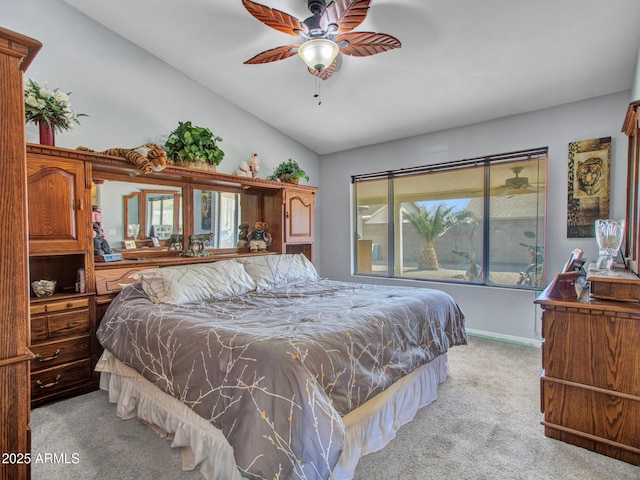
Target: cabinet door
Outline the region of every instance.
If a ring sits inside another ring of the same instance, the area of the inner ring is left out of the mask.
[[[285,242],[301,243],[313,241],[314,205],[315,201],[315,196],[313,192],[307,192],[287,191],[285,194]]]
[[[31,254],[45,253],[50,254],[84,250],[87,240],[87,206],[85,200],[84,163],[50,158],[30,157],[27,164],[28,186],[28,212],[29,246]]]

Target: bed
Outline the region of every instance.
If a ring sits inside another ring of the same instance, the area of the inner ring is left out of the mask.
[[[183,448],[183,469],[199,468],[206,479],[252,479],[350,479],[360,456],[385,446],[401,425],[411,420],[418,409],[437,398],[437,385],[446,379],[448,367],[446,353],[451,346],[466,344],[464,315],[453,299],[443,292],[430,289],[356,284],[319,278],[312,264],[302,254],[256,256],[203,264],[148,270],[136,274],[138,282],[124,288],[108,309],[96,334],[105,351],[96,368],[101,372],[101,387],[109,391],[109,399],[117,404],[117,414],[124,419],[135,416],[171,438],[174,446]]]

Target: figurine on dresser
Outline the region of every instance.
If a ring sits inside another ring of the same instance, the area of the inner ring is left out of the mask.
[[[237,245],[238,248],[246,248],[249,244],[249,230],[250,226],[248,222],[242,222],[239,226],[239,231]]]
[[[99,255],[112,254],[113,252],[110,247],[103,229],[101,225],[102,219],[102,212],[101,207],[94,205],[92,207],[92,224],[93,232],[94,254]]]

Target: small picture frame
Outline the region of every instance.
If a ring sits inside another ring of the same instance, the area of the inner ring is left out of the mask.
[[[576,300],[578,296],[576,289],[576,285],[578,277],[578,271],[573,271],[571,272],[563,272],[558,274],[550,286],[548,292],[549,298],[568,300]]]
[[[156,237],[161,240],[165,240],[169,238],[171,234],[173,229],[173,225],[152,225],[151,236]]]
[[[151,242],[153,247],[159,247],[160,245],[160,240],[156,237],[150,237]]]
[[[124,248],[127,249],[134,249],[136,248],[136,244],[134,240],[125,240],[123,241],[124,245]]]
[[[583,254],[583,250],[578,247],[572,251],[570,256],[563,268],[561,272],[570,272],[579,269],[586,261],[581,261]]]

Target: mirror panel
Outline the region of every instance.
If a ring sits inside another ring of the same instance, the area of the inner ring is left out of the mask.
[[[160,240],[168,240],[172,233],[183,234],[182,219],[182,194],[169,190],[143,190],[141,193],[141,205],[145,205],[145,211],[144,234],[146,238],[156,237]]]
[[[193,225],[195,234],[213,233],[213,240],[209,243],[209,248],[224,249],[246,248],[245,242],[239,242],[240,224],[244,222],[251,224],[257,220],[261,220],[260,197],[258,192],[246,190],[241,192],[229,190],[225,191],[202,189],[193,189]]]
[[[124,236],[125,239],[135,239],[139,238],[141,221],[139,205],[140,203],[140,192],[135,192],[124,196],[124,224],[127,227]]]
[[[111,247],[117,250],[123,249],[126,242],[130,244],[132,240],[137,240],[136,247],[153,247],[152,237],[158,238],[160,246],[165,250],[169,247],[167,241],[172,233],[192,234],[213,233],[213,239],[204,246],[208,249],[235,249],[244,247],[238,243],[240,233],[239,226],[243,221],[251,225],[254,221],[262,220],[262,193],[257,190],[244,190],[213,187],[210,189],[202,185],[197,188],[189,189],[193,194],[191,201],[184,204],[182,186],[160,185],[106,179],[96,185],[95,203],[102,207],[103,218],[102,225]],[[185,232],[184,214],[188,214],[187,227]],[[188,249],[188,242],[184,241],[184,250]]]
[[[96,186],[96,196],[97,204],[101,206],[103,215],[102,226],[106,234],[110,246],[115,249],[123,248],[125,240],[133,240],[137,224],[138,226],[138,240],[148,240],[155,225],[162,225],[167,232],[167,238],[175,229],[177,233],[182,233],[183,226],[182,219],[182,188],[171,186],[157,186],[141,183],[128,182],[115,180],[106,180]],[[153,224],[154,219],[165,222],[169,224]]]
[[[233,192],[194,189],[193,217],[195,234],[212,233],[213,237],[212,242],[207,242],[206,247],[220,249],[238,248],[239,225],[242,220],[242,194]]]

